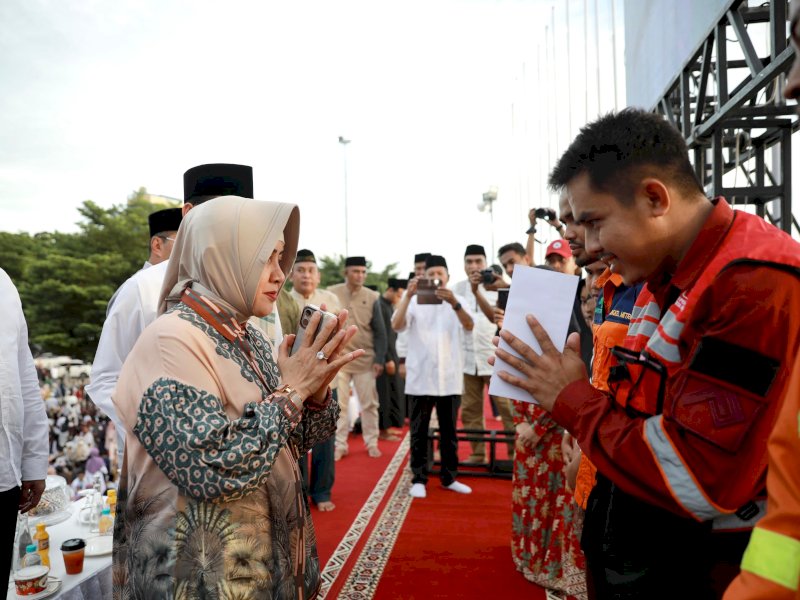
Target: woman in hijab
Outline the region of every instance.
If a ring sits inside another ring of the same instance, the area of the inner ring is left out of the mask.
[[[113,401],[128,432],[114,532],[113,578],[115,598],[313,599],[319,591],[320,575],[313,526],[302,490],[297,460],[315,444],[335,434],[339,406],[330,400],[329,384],[342,366],[364,352],[342,353],[356,327],[343,330],[344,310],[337,323],[329,323],[316,337],[308,335],[290,357],[294,336],[286,336],[275,358],[271,344],[246,321],[251,317],[269,314],[296,254],[300,214],[295,206],[229,196],[217,198],[191,210],[184,219],[176,238],[161,295],[160,317],[143,332],[122,369]],[[320,316],[314,315],[307,329],[314,332]]]

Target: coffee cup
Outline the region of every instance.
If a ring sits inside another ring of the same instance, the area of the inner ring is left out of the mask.
[[[83,539],[76,538],[67,540],[61,544],[61,549],[67,574],[78,574],[82,572],[83,567],[86,543]]]
[[[34,565],[19,569],[14,575],[15,586],[17,595],[22,596],[27,596],[37,594],[44,591],[47,586],[49,567],[42,565]]]

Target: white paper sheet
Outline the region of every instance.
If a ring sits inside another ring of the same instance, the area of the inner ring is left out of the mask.
[[[516,265],[504,318],[504,328],[523,341],[539,354],[541,350],[526,320],[527,315],[532,315],[540,322],[558,350],[562,351],[565,344],[579,279],[578,277],[538,268]],[[498,375],[498,371],[505,371],[522,378],[521,373],[497,357],[489,387],[489,394],[527,402],[538,402],[529,393],[502,380]],[[501,339],[499,347],[516,356],[520,355]]]

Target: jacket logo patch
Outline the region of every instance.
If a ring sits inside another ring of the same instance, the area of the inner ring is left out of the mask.
[[[710,409],[714,427],[719,429],[742,423],[746,418],[739,398],[734,394],[718,387],[707,386],[691,391],[683,396],[683,405],[691,405],[710,401]]]

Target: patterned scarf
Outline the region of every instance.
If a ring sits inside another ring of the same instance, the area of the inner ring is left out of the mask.
[[[251,367],[263,385],[265,390],[269,392],[270,388],[262,372],[254,358],[252,348],[246,328],[242,327],[230,312],[220,308],[208,298],[195,292],[190,288],[186,288],[181,298],[182,302],[191,308],[227,340],[239,348],[248,361]]]

